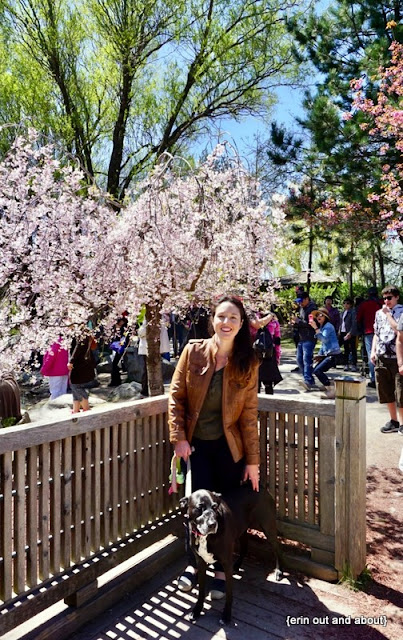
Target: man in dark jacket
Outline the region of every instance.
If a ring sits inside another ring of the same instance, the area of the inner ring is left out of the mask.
[[[300,305],[299,315],[292,318],[292,322],[298,330],[297,359],[298,365],[300,370],[303,374],[303,380],[301,384],[307,392],[314,388],[314,379],[312,374],[313,364],[313,354],[316,341],[314,329],[309,324],[309,315],[318,308],[310,298],[308,293],[303,292],[299,298],[294,301]]]
[[[369,387],[375,388],[375,369],[373,364],[370,359],[374,334],[374,325],[376,312],[382,307],[378,297],[378,293],[376,287],[372,287],[368,289],[368,299],[361,303],[357,311],[357,324],[360,325],[364,334],[364,342],[366,351],[368,356],[368,360],[370,379]]]

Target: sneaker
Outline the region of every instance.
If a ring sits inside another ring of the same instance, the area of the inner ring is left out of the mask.
[[[399,422],[394,420],[390,420],[379,430],[383,433],[387,433],[398,432],[400,427],[399,426]]]
[[[335,399],[335,387],[333,386],[328,386],[330,387],[325,387],[325,393],[320,396],[323,399]]]
[[[351,369],[349,365],[347,365],[344,367],[344,371],[350,371]]]
[[[193,573],[190,571],[184,571],[184,573],[178,578],[177,583],[178,589],[183,592],[188,592],[192,590],[196,586],[197,582],[197,574]]]
[[[350,367],[350,371],[354,372],[358,372],[359,370],[357,366],[353,365]]]
[[[226,593],[226,584],[225,580],[217,578],[214,578],[212,583],[212,587],[210,591],[210,596],[212,600],[219,600],[224,598]]]
[[[398,430],[399,435],[403,435],[403,424],[401,425],[400,426]]]
[[[306,381],[302,380],[297,383],[305,389],[305,391],[309,392],[313,390],[313,386],[307,383]]]
[[[300,371],[299,367],[294,367],[296,368],[291,369],[291,372],[295,373],[293,372],[298,373]]]
[[[370,381],[367,385],[367,387],[372,388],[376,389],[374,388],[376,388],[376,384],[375,381]]]

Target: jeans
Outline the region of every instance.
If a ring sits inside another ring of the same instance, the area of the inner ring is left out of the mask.
[[[312,373],[313,369],[313,354],[315,346],[315,341],[300,341],[297,346],[297,362],[301,372],[303,372],[303,376],[306,383],[310,385],[314,385],[314,381]]]
[[[372,363],[370,358],[371,354],[372,345],[374,334],[365,334],[364,336],[364,340],[365,348],[367,353],[368,359],[369,373],[371,381],[374,382],[375,380],[375,369],[373,363]]]
[[[330,381],[325,372],[336,365],[334,356],[326,356],[322,361],[317,364],[313,370],[313,373],[325,387],[330,385]]]

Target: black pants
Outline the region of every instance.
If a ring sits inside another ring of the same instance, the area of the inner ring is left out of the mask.
[[[224,493],[240,486],[242,479],[246,461],[242,459],[235,464],[224,435],[217,440],[201,440],[194,437],[191,444],[195,449],[191,456],[192,491],[203,489]],[[192,566],[197,566],[196,559],[190,547],[190,540],[188,527],[186,533],[185,543],[188,559],[188,563]],[[216,562],[215,567],[215,571],[222,571],[222,566]]]
[[[345,333],[340,333],[341,337],[343,338],[342,343],[344,346],[345,365],[349,365],[349,359],[350,353],[352,358],[352,363],[355,367],[357,364],[357,336],[352,336],[349,340],[344,340]]]

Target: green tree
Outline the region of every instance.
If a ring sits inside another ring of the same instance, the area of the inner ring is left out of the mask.
[[[229,116],[235,118],[264,112],[272,102],[270,98],[272,88],[295,72],[296,66],[291,53],[291,37],[285,28],[286,14],[297,13],[298,1],[287,3],[281,0],[125,0],[6,0],[1,3],[1,42],[7,53],[7,68],[1,71],[24,84],[25,96],[17,91],[12,115],[29,118],[38,130],[62,139],[72,153],[76,154],[89,176],[94,177],[118,200],[122,200],[132,181],[150,167],[157,157],[165,151],[185,153],[187,147],[196,137],[208,132],[216,119]],[[0,103],[7,99],[0,95]]]

